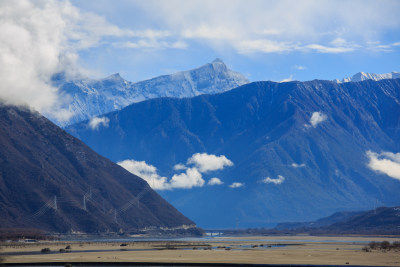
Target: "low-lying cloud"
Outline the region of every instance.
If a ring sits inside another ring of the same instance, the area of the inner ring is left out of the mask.
[[[167,183],[167,178],[165,177],[161,177],[157,172],[157,168],[153,166],[148,164],[144,161],[126,160],[116,163],[118,164],[130,172],[142,178],[147,181],[150,186],[154,189],[162,190],[167,189],[170,187]]]
[[[325,121],[328,117],[324,113],[320,112],[314,112],[311,117],[310,120],[310,125],[315,128],[317,127],[317,125]]]
[[[285,180],[285,178],[283,176],[279,175],[278,174],[278,178],[273,179],[269,177],[267,177],[261,181],[264,183],[272,183],[276,185],[282,184]]]
[[[228,159],[223,155],[219,156],[214,155],[205,153],[197,153],[193,155],[187,160],[187,164],[193,164],[200,172],[205,173],[211,171],[221,170],[225,168],[227,166],[233,166],[233,162]]]
[[[132,159],[125,160],[117,163],[132,173],[145,179],[153,189],[163,190],[176,188],[187,189],[195,187],[202,187],[206,184],[203,178],[203,173],[223,169],[227,166],[233,166],[232,162],[224,156],[220,156],[204,153],[195,153],[187,161],[191,166],[187,166],[181,163],[177,164],[172,168],[176,171],[184,171],[173,175],[171,179],[166,178],[159,175],[156,167],[148,164],[144,161],[136,161]],[[211,186],[217,185],[221,185],[224,183],[218,178],[214,177],[209,180],[207,184]]]
[[[89,121],[88,126],[93,130],[97,130],[101,127],[99,126],[108,127],[109,123],[110,120],[106,117],[94,117]]]
[[[380,173],[386,174],[388,176],[392,178],[400,180],[400,153],[384,152],[380,153],[376,153],[371,151],[367,151],[366,153],[368,158],[369,158],[368,167],[371,169]]]
[[[68,108],[70,98],[66,95],[60,95],[58,89],[52,85],[51,78],[55,73],[63,72],[69,77],[85,71],[78,66],[79,51],[96,46],[104,36],[119,36],[129,35],[130,31],[122,30],[106,22],[104,18],[94,14],[82,12],[68,1],[60,1],[50,0],[46,1],[12,0],[2,0],[0,4],[0,16],[1,20],[0,27],[0,100],[6,104],[21,105],[26,105],[59,122],[67,121],[73,115]]]
[[[202,174],[195,168],[188,168],[184,173],[172,175],[174,176],[171,179],[170,184],[171,188],[184,188],[189,189],[193,187],[201,187],[203,186],[205,182],[203,178],[202,179]]]

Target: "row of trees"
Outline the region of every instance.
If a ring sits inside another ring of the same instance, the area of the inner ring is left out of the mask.
[[[387,250],[396,249],[400,249],[400,243],[399,241],[395,241],[391,243],[389,241],[385,241],[379,242],[373,241],[369,243],[369,245],[364,247],[363,250],[368,252],[372,250]]]

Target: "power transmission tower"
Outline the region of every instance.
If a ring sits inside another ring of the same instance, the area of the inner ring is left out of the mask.
[[[57,212],[57,196],[54,196],[54,200],[53,207]]]
[[[86,195],[84,195],[83,198],[83,208],[86,212],[87,209],[86,208]]]

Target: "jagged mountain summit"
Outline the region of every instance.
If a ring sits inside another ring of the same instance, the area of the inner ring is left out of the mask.
[[[230,70],[219,58],[212,62],[192,70],[179,72],[169,75],[160,76],[152,79],[134,83],[124,80],[119,74],[115,74],[101,80],[81,79],[69,81],[62,74],[54,76],[53,81],[55,86],[60,87],[60,93],[70,97],[71,101],[68,108],[74,115],[69,121],[56,121],[53,117],[57,124],[63,126],[81,121],[122,108],[130,104],[153,98],[166,97],[175,97],[179,98],[196,96],[202,94],[213,94],[223,92],[250,82],[242,74]]]
[[[200,153],[224,156],[232,162],[231,166],[218,172],[203,173],[203,181],[191,189],[181,189],[158,191],[169,201],[203,227],[262,227],[284,221],[309,221],[330,215],[334,212],[369,209],[376,205],[392,206],[400,204],[400,176],[390,166],[399,166],[400,138],[400,79],[385,79],[387,80],[344,83],[317,80],[306,82],[254,82],[217,95],[205,95],[183,99],[165,98],[148,100],[128,106],[119,111],[103,115],[110,123],[95,130],[88,127],[88,121],[69,126],[66,130],[81,139],[98,152],[116,162],[131,159],[142,161],[157,167],[160,175],[169,179],[189,177],[193,172],[193,155]]]
[[[172,230],[195,234],[199,232],[194,223],[179,212],[149,187],[145,181],[96,153],[84,144],[61,129],[39,114],[23,108],[11,106],[0,105],[0,227],[5,228],[36,228],[52,232],[71,233],[75,232],[98,233],[123,231],[139,233],[145,229],[162,230]]]
[[[384,79],[395,79],[400,78],[400,72],[394,72],[382,74],[368,73],[362,72],[358,72],[358,73],[352,76],[353,77],[348,77],[341,80],[336,79],[336,80],[333,81],[340,83],[347,82],[358,82],[368,80],[372,80],[376,81]]]

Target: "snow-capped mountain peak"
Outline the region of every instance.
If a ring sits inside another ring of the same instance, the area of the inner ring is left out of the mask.
[[[53,118],[50,118],[59,125],[64,126],[88,119],[106,113],[122,108],[130,104],[153,98],[164,97],[174,97],[179,98],[196,96],[202,94],[211,94],[220,93],[234,88],[244,84],[249,83],[248,79],[241,74],[229,69],[222,60],[217,58],[212,62],[191,70],[178,72],[170,75],[164,75],[151,79],[134,83],[127,81],[117,73],[102,79],[98,80],[84,78],[72,80],[63,79],[63,75],[58,75],[54,80],[54,84],[59,87],[62,94],[69,95],[72,100],[67,108],[75,115],[68,121],[58,121]]]
[[[336,79],[335,82],[341,83],[346,82],[356,82],[368,80],[372,80],[376,81],[384,79],[393,79],[400,78],[400,72],[394,72],[382,74],[368,73],[363,72],[359,72],[357,73],[351,77],[348,77],[341,80]]]

